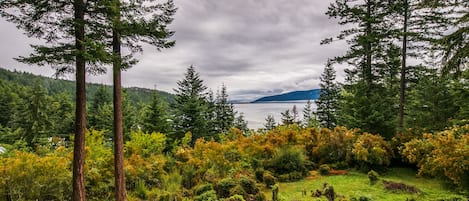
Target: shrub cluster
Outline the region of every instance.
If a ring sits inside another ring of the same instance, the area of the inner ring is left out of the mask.
[[[423,134],[423,138],[419,139],[414,139],[404,144],[404,146],[401,153],[409,162],[417,165],[420,175],[427,175],[435,177],[445,178],[457,187],[461,189],[469,189],[469,125],[464,125],[466,126],[457,127],[434,134]]]
[[[416,164],[419,169],[419,174],[446,178],[461,189],[467,189],[469,178],[469,125],[433,134],[424,134],[422,138],[407,140],[403,143],[393,142],[394,148],[380,136],[339,127],[332,130],[327,129],[301,128],[293,126],[286,127],[280,126],[264,133],[256,133],[250,136],[244,136],[238,129],[233,129],[226,135],[220,137],[221,141],[197,139],[193,147],[189,146],[192,136],[189,132],[182,140],[180,145],[175,144],[170,148],[166,147],[166,136],[158,133],[147,134],[139,131],[133,132],[125,145],[125,171],[129,200],[180,200],[184,197],[199,200],[265,200],[258,186],[273,187],[279,181],[294,181],[304,178],[310,170],[319,168],[319,174],[339,174],[348,172],[335,170],[356,167],[366,170],[388,167],[394,156],[393,152],[401,145],[399,154],[409,162]],[[20,196],[25,199],[54,200],[65,200],[70,199],[71,164],[73,147],[64,147],[65,143],[37,147],[34,154],[31,150],[13,151],[0,155],[0,196],[9,197],[13,200],[18,200]],[[86,191],[90,200],[108,200],[112,198],[114,172],[111,142],[106,140],[102,131],[89,130],[86,137]],[[369,176],[372,183],[376,181],[378,175],[370,171]],[[20,147],[21,143],[14,145]]]

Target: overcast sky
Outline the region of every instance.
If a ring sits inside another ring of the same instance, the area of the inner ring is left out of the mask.
[[[215,91],[223,82],[227,87],[231,99],[252,99],[262,96],[297,90],[305,90],[319,87],[319,78],[327,59],[344,53],[346,49],[344,42],[325,46],[318,45],[322,38],[335,35],[342,29],[333,19],[328,19],[325,13],[331,0],[174,0],[178,9],[173,23],[170,28],[175,31],[176,46],[159,52],[148,46],[144,49],[144,53],[136,56],[140,61],[137,65],[123,73],[123,85],[128,86],[135,86],[149,88],[155,88],[172,93],[177,81],[182,79],[187,67],[192,64],[199,73],[207,86]],[[41,41],[28,38],[12,24],[0,18],[0,67],[10,69],[26,71],[51,77],[54,73],[52,69],[48,67],[29,66],[16,62],[13,58],[23,55],[28,55],[31,51],[30,45]],[[111,83],[111,72],[106,75],[98,76],[87,76],[89,81],[100,83]],[[343,68],[336,67],[339,81],[343,76]],[[66,78],[71,79],[74,75],[67,75]]]

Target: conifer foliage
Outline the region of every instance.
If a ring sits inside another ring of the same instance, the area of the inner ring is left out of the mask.
[[[182,139],[182,138],[186,132],[191,132],[193,136],[193,139],[207,137],[208,130],[207,111],[209,106],[206,100],[207,92],[207,88],[204,84],[198,72],[196,72],[194,66],[191,65],[187,70],[184,76],[184,79],[177,82],[178,88],[174,89],[176,93],[175,104],[174,106],[175,110],[175,127],[176,131],[175,135],[175,139]]]
[[[340,88],[334,79],[336,78],[335,71],[332,65],[328,64],[325,68],[323,73],[320,78],[321,82],[320,84],[321,90],[319,98],[316,102],[317,106],[317,116],[320,123],[322,127],[325,127],[331,129],[337,126],[338,116],[338,110],[340,94]]]

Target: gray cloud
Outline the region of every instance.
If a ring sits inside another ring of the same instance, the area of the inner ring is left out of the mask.
[[[123,81],[125,86],[153,87],[170,92],[176,87],[176,81],[182,79],[184,72],[189,65],[194,65],[207,85],[215,91],[223,82],[227,87],[232,99],[255,98],[260,96],[295,90],[313,89],[319,87],[319,77],[328,58],[342,54],[345,50],[343,43],[325,46],[319,46],[320,39],[334,35],[342,28],[324,14],[330,1],[292,0],[240,0],[236,1],[228,0],[175,0],[178,10],[171,28],[175,32],[176,47],[159,52],[149,46],[145,46],[143,55],[136,55],[140,61],[136,66],[123,73]],[[0,66],[11,69],[19,69],[50,76],[54,72],[49,68],[30,67],[16,62],[10,58],[28,54],[31,50],[27,44],[39,42],[27,38],[11,24],[0,19],[0,54]],[[111,83],[111,74],[88,77],[90,81],[102,83]],[[343,65],[337,68],[338,76],[342,76]]]

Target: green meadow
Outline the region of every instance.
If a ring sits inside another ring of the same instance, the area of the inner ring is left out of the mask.
[[[338,175],[322,176],[313,171],[309,177],[297,182],[285,183],[280,183],[279,188],[279,196],[280,200],[293,201],[327,200],[324,196],[320,197],[316,197],[312,196],[312,191],[322,190],[324,183],[333,186],[337,196],[336,200],[351,200],[355,197],[358,201],[360,197],[366,197],[372,200],[378,201],[415,200],[467,200],[468,196],[467,192],[458,194],[446,187],[444,183],[439,180],[420,177],[416,175],[416,172],[411,169],[405,168],[393,168],[388,171],[379,177],[380,180],[372,186],[366,174],[355,171],[351,171],[345,175]],[[415,194],[404,192],[390,191],[384,190],[383,180],[404,183],[418,188],[420,192]],[[265,189],[264,192],[268,200],[271,200],[272,194],[269,189]],[[306,190],[306,196],[303,194]]]

